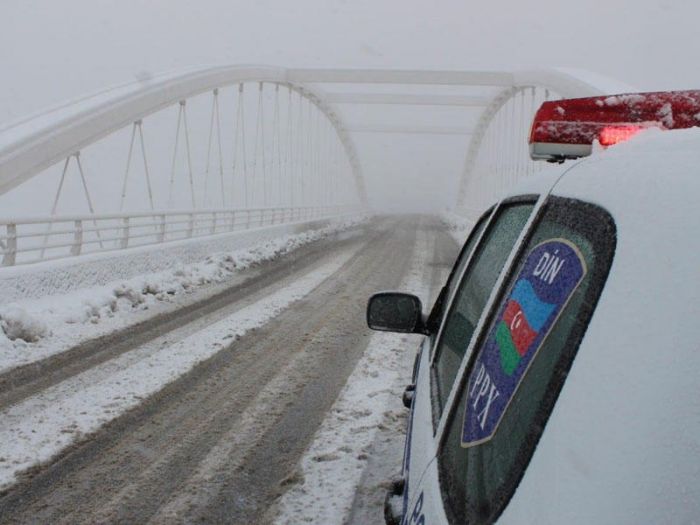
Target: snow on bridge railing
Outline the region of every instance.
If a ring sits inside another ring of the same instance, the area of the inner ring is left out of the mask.
[[[35,217],[20,219],[0,219],[0,250],[2,266],[11,266],[94,253],[151,245],[241,231],[262,227],[348,217],[361,214],[362,208],[351,206],[297,206],[236,209],[182,210],[168,210],[139,213],[124,213],[97,215],[79,215],[44,217]]]

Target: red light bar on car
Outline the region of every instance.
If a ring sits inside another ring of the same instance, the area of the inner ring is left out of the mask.
[[[595,140],[605,147],[624,141],[646,128],[677,129],[700,126],[700,90],[687,91],[626,94],[544,102],[535,115],[529,140],[531,158],[538,160],[560,161],[590,155]]]

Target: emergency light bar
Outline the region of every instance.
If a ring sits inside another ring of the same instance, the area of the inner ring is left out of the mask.
[[[597,141],[605,147],[624,141],[644,129],[652,127],[664,129],[678,129],[700,126],[700,89],[691,91],[660,92],[591,97],[544,102],[535,115],[529,141],[531,159],[544,160],[555,162],[591,155],[593,141]]]

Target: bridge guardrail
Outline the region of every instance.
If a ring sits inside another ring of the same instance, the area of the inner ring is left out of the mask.
[[[169,210],[138,213],[125,213],[94,215],[75,215],[0,219],[0,252],[2,256],[0,266],[13,266],[87,254],[144,246],[247,230],[261,227],[351,216],[361,213],[360,208],[349,206],[310,206],[306,207],[275,207],[231,209],[187,210]]]

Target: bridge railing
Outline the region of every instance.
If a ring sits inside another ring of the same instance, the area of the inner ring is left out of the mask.
[[[167,210],[138,213],[33,217],[21,219],[0,219],[0,250],[2,266],[12,266],[86,254],[131,248],[247,230],[255,228],[325,219],[349,217],[361,213],[361,208],[350,206],[297,206],[293,207],[268,207],[240,209]]]

